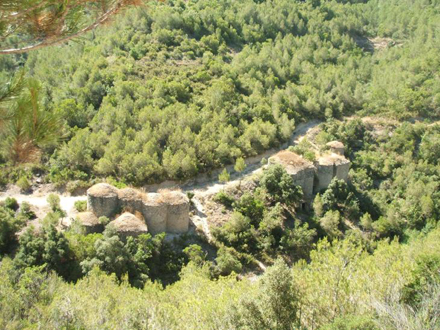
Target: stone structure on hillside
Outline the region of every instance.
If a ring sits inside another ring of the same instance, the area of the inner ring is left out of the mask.
[[[148,233],[148,228],[143,219],[140,219],[131,213],[125,212],[117,218],[109,223],[109,225],[112,225],[123,239],[127,239],[127,237],[132,236],[136,237],[142,234]]]
[[[315,165],[316,170],[315,171],[317,179],[315,183],[315,192],[318,192],[327,188],[334,177],[346,181],[348,180],[348,174],[350,167],[350,161],[343,156],[335,154],[321,156],[316,162]]]
[[[85,230],[86,234],[103,232],[102,231],[104,230],[104,226],[101,224],[96,216],[93,212],[81,212],[76,215],[76,219],[79,223]]]
[[[93,186],[87,190],[87,199],[88,209],[94,213],[97,217],[104,216],[111,218],[115,215],[119,206],[118,189],[110,185],[104,183],[100,183]]]
[[[312,198],[313,194],[314,182],[315,168],[313,164],[297,154],[288,150],[284,150],[279,152],[270,158],[269,161],[270,164],[281,164],[285,168],[287,173],[291,175],[296,185],[301,186],[304,196],[306,200]]]
[[[350,161],[343,156],[344,148],[342,143],[335,141],[329,145],[333,153],[321,156],[313,163],[306,160],[301,156],[293,152],[286,150],[281,151],[269,159],[269,164],[281,164],[292,177],[295,184],[301,186],[304,194],[304,202],[310,202],[314,194],[326,189],[335,177],[342,180],[347,181],[350,167]]]
[[[188,218],[189,210],[189,202],[187,196],[179,192],[173,191],[163,193],[162,198],[166,201],[167,207],[167,232],[174,233],[178,233],[187,232],[189,224]]]
[[[144,219],[148,219],[148,225],[150,233],[154,235],[159,233],[168,231],[167,227],[168,221],[168,205],[163,201],[162,194],[156,193],[147,193],[142,200],[142,209],[141,211]],[[189,211],[186,215],[182,215],[183,221],[188,221],[189,215]],[[188,207],[189,209],[189,202]]]
[[[125,217],[119,220],[116,224],[120,223],[125,219],[129,219],[128,214],[132,214],[131,221],[135,217],[142,220],[150,233],[154,235],[162,232],[175,233],[184,233],[188,231],[189,225],[189,200],[186,195],[178,191],[166,191],[158,193],[143,193],[132,188],[118,189],[110,185],[101,183],[90,188],[87,192],[88,208],[96,217],[105,216],[111,219],[125,211]],[[132,233],[128,229],[127,233]]]
[[[328,143],[325,145],[329,147],[331,152],[339,155],[344,156],[345,151],[345,147],[343,143],[339,141],[332,141]]]

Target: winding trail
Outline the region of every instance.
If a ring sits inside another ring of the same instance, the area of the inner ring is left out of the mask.
[[[200,198],[214,194],[228,186],[237,185],[239,181],[247,177],[260,173],[263,167],[261,160],[270,157],[279,151],[285,149],[298,142],[311,130],[321,123],[319,120],[313,120],[308,122],[299,124],[293,132],[289,141],[278,147],[269,150],[259,155],[248,158],[245,160],[247,167],[242,173],[238,173],[233,170],[233,165],[226,166],[231,178],[230,182],[224,183],[218,182],[218,174],[224,169],[217,169],[210,174],[202,173],[195,178],[183,183],[175,181],[168,181],[143,187],[142,189],[149,192],[161,189],[180,189],[185,192],[191,191],[194,193],[193,204],[195,207],[195,214],[192,218],[194,224],[201,226],[208,240],[212,238],[207,221],[207,217],[202,204]],[[20,203],[25,201],[37,208],[37,216],[41,218],[50,211],[47,201],[47,196],[51,193],[59,194],[60,200],[60,206],[66,213],[66,220],[74,218],[77,212],[74,207],[75,202],[88,199],[86,195],[78,196],[71,196],[67,194],[61,194],[55,190],[49,185],[41,185],[38,190],[31,194],[24,194],[20,193],[17,187],[12,187],[4,192],[0,192],[0,202],[8,197],[13,197]]]

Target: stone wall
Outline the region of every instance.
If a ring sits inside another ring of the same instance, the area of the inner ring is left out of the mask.
[[[350,168],[350,162],[346,162],[348,163],[343,163],[335,165],[336,169],[336,177],[341,180],[347,181],[348,179],[348,175]]]
[[[124,211],[129,212],[133,214],[137,211],[140,211],[142,207],[142,201],[143,197],[141,192],[137,190],[130,188],[125,188],[118,191],[119,207],[122,211]]]
[[[142,193],[139,191],[131,188],[119,189],[107,184],[98,184],[87,190],[88,210],[94,213],[96,217],[105,216],[112,219],[120,212],[128,212],[131,214],[137,214],[144,218],[144,222],[148,227],[148,231],[154,235],[162,232],[177,233],[184,233],[188,231],[189,223],[189,201],[186,195],[178,191],[167,191],[159,193]]]
[[[329,144],[329,147],[338,149],[338,153],[333,153],[321,156],[314,164],[308,161],[301,156],[288,150],[284,150],[278,153],[269,159],[269,166],[272,164],[280,164],[285,168],[287,173],[291,175],[295,184],[301,186],[304,194],[304,201],[310,202],[314,194],[326,189],[335,177],[347,181],[350,167],[350,161],[340,154],[344,147],[342,143],[335,141]]]
[[[301,170],[296,173],[291,175],[295,184],[301,186],[302,190],[303,190],[304,198],[307,200],[311,198],[312,198],[313,194],[314,182],[314,169],[313,167],[311,168],[306,168]]]
[[[104,183],[100,183],[91,187],[87,192],[87,200],[88,210],[92,211],[97,217],[105,216],[111,218],[116,215],[119,206],[118,189],[110,185]]]
[[[164,198],[167,202],[167,216],[166,231],[170,233],[183,233],[188,231],[189,221],[189,201],[186,195],[179,192],[169,192],[163,195]]]
[[[141,212],[148,226],[150,233],[154,235],[163,232],[167,232],[167,204],[163,200],[161,194],[155,193],[149,193],[144,196],[142,203],[142,208]]]
[[[316,164],[316,168],[315,172],[316,174],[315,183],[314,188],[315,186],[315,193],[317,193],[327,188],[332,180],[334,176],[334,164],[318,164],[320,163]]]
[[[125,240],[130,236],[136,237],[142,234],[148,233],[148,228],[144,221],[138,218],[131,213],[125,212],[120,216],[116,219],[109,223],[109,225],[113,226],[116,230],[121,238]]]
[[[343,156],[335,154],[331,154],[320,157],[315,164],[315,171],[316,175],[315,182],[315,194],[327,188],[332,180],[336,177],[341,180],[347,181],[350,167],[350,161]]]
[[[81,212],[76,215],[76,219],[84,230],[86,234],[95,233],[100,233],[104,230],[104,226],[101,224],[96,216],[93,212]]]

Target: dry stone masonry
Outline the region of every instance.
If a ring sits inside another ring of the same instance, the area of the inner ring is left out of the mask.
[[[351,162],[344,157],[344,145],[340,142],[334,141],[327,144],[330,148],[331,154],[322,155],[313,163],[304,159],[302,156],[288,150],[281,151],[269,159],[269,164],[280,164],[286,169],[287,173],[291,175],[296,185],[301,186],[304,194],[304,201],[310,202],[314,194],[326,189],[335,177],[342,180],[347,181]]]
[[[132,236],[136,237],[142,234],[148,233],[148,228],[144,221],[140,219],[131,213],[126,212],[108,224],[113,226],[121,237],[125,240],[128,236]]]
[[[305,199],[310,199],[313,194],[315,168],[312,162],[308,161],[302,157],[295,153],[287,150],[283,150],[278,153],[269,159],[269,164],[279,164],[283,166],[288,174],[291,175],[296,185],[301,186]]]
[[[350,168],[350,161],[343,156],[335,154],[331,154],[320,157],[315,164],[315,171],[317,179],[315,183],[315,192],[318,192],[327,188],[332,180],[336,177],[342,180],[347,181],[348,177],[348,173]]]
[[[154,235],[162,232],[175,233],[184,233],[188,231],[189,225],[189,200],[186,195],[178,191],[168,191],[157,193],[143,193],[132,188],[118,189],[103,182],[92,187],[87,192],[88,210],[98,217],[105,216],[113,220],[118,213],[126,212],[111,223],[120,227],[124,221],[129,221],[135,224],[135,218],[145,224],[145,228],[133,226],[129,227],[130,230],[119,231],[122,236],[134,235],[136,231],[140,233],[147,231]]]
[[[76,219],[85,230],[86,234],[103,232],[104,228],[102,224],[101,224],[96,216],[93,212],[81,212],[76,215]]]
[[[332,141],[328,143],[325,145],[329,147],[331,152],[339,155],[344,156],[345,151],[345,147],[343,143],[339,141]]]

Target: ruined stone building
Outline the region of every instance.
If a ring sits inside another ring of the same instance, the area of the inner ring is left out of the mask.
[[[314,187],[314,191],[317,193],[327,188],[331,182],[335,177],[342,180],[347,181],[350,167],[350,161],[343,156],[335,154],[320,156],[315,163],[315,168],[316,178]]]
[[[304,194],[304,202],[310,202],[315,194],[327,188],[331,182],[335,177],[342,180],[347,181],[350,167],[350,161],[344,157],[344,145],[340,142],[334,141],[326,145],[330,146],[330,153],[321,156],[313,163],[305,159],[301,156],[288,150],[281,151],[269,159],[269,164],[280,164],[285,168],[287,173],[291,175],[295,184],[301,186]]]
[[[339,155],[343,156],[345,152],[345,147],[343,143],[339,141],[331,141],[326,144],[327,147],[329,147],[331,152]]]
[[[291,175],[295,184],[301,186],[305,199],[308,200],[312,198],[313,194],[314,183],[315,169],[313,163],[305,159],[299,155],[293,152],[287,150],[283,150],[273,156],[269,160],[269,164],[279,164],[283,166],[288,174]]]
[[[131,236],[136,236],[148,232],[154,235],[162,232],[175,233],[184,233],[188,231],[189,223],[189,201],[186,195],[178,191],[167,191],[159,193],[143,193],[137,190],[130,188],[118,189],[110,185],[104,183],[100,183],[90,188],[87,192],[87,196],[88,212],[79,213],[77,218],[81,222],[88,232],[96,232],[103,229],[98,220],[99,217],[104,216],[112,220],[111,223],[122,237]]]

